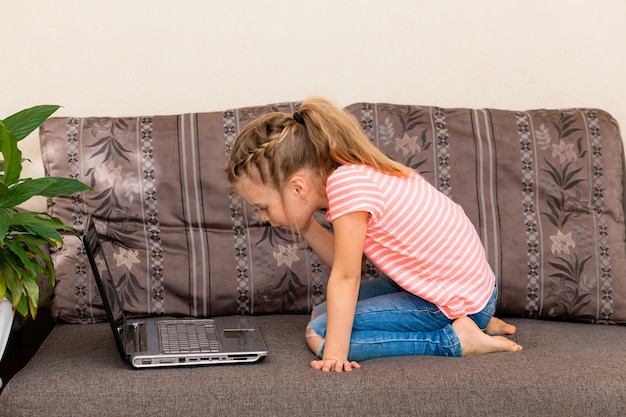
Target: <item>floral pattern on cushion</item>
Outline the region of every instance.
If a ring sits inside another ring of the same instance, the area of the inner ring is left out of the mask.
[[[624,211],[624,157],[623,146],[616,121],[606,112],[594,109],[572,109],[513,111],[482,109],[445,109],[437,107],[401,106],[390,104],[357,103],[348,107],[377,146],[391,157],[417,169],[427,179],[464,208],[481,236],[490,264],[496,275],[499,287],[498,315],[608,323],[626,323],[626,277],[620,272],[626,270]]]
[[[324,298],[325,281],[330,271],[302,242],[297,242],[292,231],[274,229],[260,221],[255,211],[230,191],[223,173],[225,158],[236,132],[254,117],[271,110],[293,112],[298,103],[285,103],[269,106],[237,109],[220,112],[165,116],[77,118],[51,118],[41,129],[42,151],[47,174],[78,178],[94,188],[94,192],[57,199],[50,203],[49,212],[62,218],[81,233],[88,212],[93,216],[118,287],[129,314],[200,316],[286,312],[307,312]],[[60,320],[71,322],[91,322],[104,320],[104,313],[81,242],[69,234],[63,249],[53,255],[58,277],[53,300],[54,315]]]
[[[139,117],[51,118],[41,129],[42,153],[47,174],[77,178],[92,186],[96,191],[52,200],[48,210],[81,231],[87,214],[92,213],[129,314],[204,316],[232,314],[303,313],[324,300],[329,268],[289,230],[275,229],[261,222],[255,210],[230,191],[223,174],[224,160],[237,133],[252,119],[268,111],[294,112],[299,103],[282,103],[265,106],[232,109],[221,112]],[[499,286],[498,315],[608,323],[626,323],[626,266],[624,214],[624,150],[616,121],[606,112],[595,109],[565,109],[520,111],[450,108],[380,103],[356,103],[346,108],[361,124],[368,137],[387,155],[419,171],[426,179],[464,208],[480,235]],[[53,255],[58,275],[52,306],[57,319],[73,322],[95,322],[105,318],[80,240],[68,235],[63,249]],[[366,279],[380,274],[368,261],[364,275]],[[330,229],[320,212],[319,221]]]

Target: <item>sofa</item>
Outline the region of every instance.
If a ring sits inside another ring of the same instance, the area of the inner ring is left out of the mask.
[[[241,314],[254,315],[270,353],[261,363],[135,370],[126,364],[118,353],[79,238],[68,233],[64,247],[53,254],[58,281],[49,300],[50,327],[29,322],[20,330],[44,334],[45,339],[24,367],[9,380],[0,395],[0,416],[103,416],[256,415],[279,416],[319,415],[432,416],[622,416],[626,414],[626,297],[625,158],[617,121],[606,110],[586,108],[525,110],[475,109],[381,103],[357,103],[347,106],[372,141],[389,156],[412,167],[464,208],[480,235],[499,287],[497,314],[518,328],[511,338],[524,347],[523,352],[505,352],[465,358],[433,357],[398,357],[369,360],[350,373],[324,374],[309,367],[314,357],[305,345],[304,330],[312,307],[324,301],[329,268],[289,230],[274,229],[260,221],[254,210],[230,191],[222,171],[226,155],[235,136],[247,122],[267,111],[295,112],[298,101],[204,113],[131,117],[54,117],[39,129],[46,175],[75,177],[91,186],[94,191],[48,201],[48,210],[81,233],[88,213],[94,218],[129,315],[211,316]],[[377,279],[382,274],[366,261],[362,280]],[[2,364],[15,360],[9,349]]]

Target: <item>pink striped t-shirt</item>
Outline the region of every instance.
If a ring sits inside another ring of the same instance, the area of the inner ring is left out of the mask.
[[[484,249],[475,228],[461,207],[431,185],[417,173],[403,177],[388,175],[368,166],[347,164],[339,167],[328,177],[326,189],[329,204],[327,219],[331,222],[341,216],[358,211],[364,211],[370,214],[367,231],[364,252],[370,261],[407,291],[438,306],[445,315],[452,319],[479,312],[484,308],[494,289],[495,277],[487,261]]]

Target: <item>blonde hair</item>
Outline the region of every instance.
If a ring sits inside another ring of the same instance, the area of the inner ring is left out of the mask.
[[[316,170],[325,182],[334,169],[343,164],[361,164],[370,166],[392,175],[403,176],[414,170],[392,160],[379,150],[367,137],[354,117],[323,98],[311,98],[302,102],[297,112],[292,115],[279,112],[264,114],[251,122],[237,135],[227,160],[226,173],[229,182],[234,185],[244,176],[270,186],[277,190],[297,171],[304,168]]]

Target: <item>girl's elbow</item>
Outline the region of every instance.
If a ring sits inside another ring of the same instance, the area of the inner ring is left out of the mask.
[[[347,272],[335,273],[331,273],[330,279],[334,279],[337,282],[345,283],[347,284],[352,283],[358,286],[360,283],[361,277],[361,273],[360,271],[356,272],[349,273]]]

